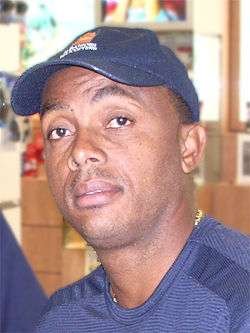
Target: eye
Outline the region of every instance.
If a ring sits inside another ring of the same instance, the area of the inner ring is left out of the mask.
[[[69,136],[73,133],[71,131],[65,128],[54,128],[56,129],[52,129],[48,134],[48,139],[55,140],[68,136]]]
[[[131,124],[132,122],[132,121],[125,117],[115,117],[117,118],[113,118],[108,124],[107,128],[118,128],[127,126]]]

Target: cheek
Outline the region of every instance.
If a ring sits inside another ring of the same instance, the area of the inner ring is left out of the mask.
[[[68,176],[68,172],[67,162],[65,157],[62,157],[65,155],[56,154],[50,151],[46,150],[45,161],[45,166],[48,179],[50,188],[52,193],[54,197],[57,202],[61,202],[63,200],[62,196],[64,192],[64,186]]]
[[[126,159],[128,162],[126,169],[132,179],[133,186],[138,187],[136,191],[143,191],[152,195],[158,195],[165,191],[167,192],[180,181],[181,169],[179,146],[178,143],[173,134],[165,134],[161,136],[149,137],[144,136],[141,142],[136,146],[131,146],[126,155]]]

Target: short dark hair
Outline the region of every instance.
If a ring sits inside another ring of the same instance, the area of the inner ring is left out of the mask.
[[[189,124],[193,122],[192,115],[192,114],[184,99],[177,94],[170,90],[169,91],[170,101],[176,110],[179,116],[180,120],[183,124]]]

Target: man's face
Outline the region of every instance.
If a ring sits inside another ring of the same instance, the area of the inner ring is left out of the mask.
[[[54,74],[50,79],[43,93],[42,104],[43,113],[41,121],[45,144],[45,159],[50,187],[60,209],[65,217],[91,245],[97,248],[113,248],[131,245],[143,239],[153,237],[178,205],[183,191],[183,173],[181,167],[178,134],[179,118],[170,103],[167,89],[160,87],[139,88],[120,84],[91,71],[76,67],[69,67]]]

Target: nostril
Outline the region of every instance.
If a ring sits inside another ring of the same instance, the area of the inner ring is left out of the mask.
[[[71,156],[68,161],[68,165],[70,169],[70,170],[75,171],[79,168],[79,164],[76,160],[76,159]]]
[[[79,163],[74,159],[72,159],[72,163],[77,167],[79,166]]]

